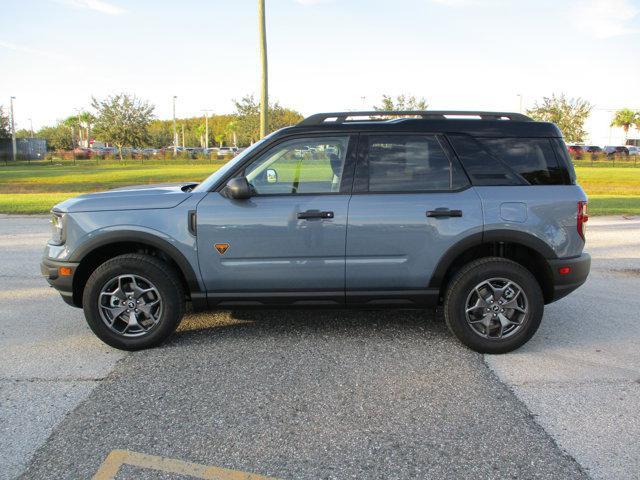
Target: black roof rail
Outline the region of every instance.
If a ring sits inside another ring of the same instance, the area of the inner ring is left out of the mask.
[[[417,117],[430,120],[445,120],[449,117],[479,117],[480,120],[500,120],[523,121],[534,121],[529,117],[521,113],[501,112],[469,111],[435,111],[423,110],[409,111],[359,111],[341,112],[321,113],[312,115],[306,118],[297,124],[299,126],[316,126],[326,124],[337,124],[347,122],[347,118],[358,117],[383,117],[388,116]],[[380,118],[370,118],[363,120],[353,120],[356,121],[380,121]]]

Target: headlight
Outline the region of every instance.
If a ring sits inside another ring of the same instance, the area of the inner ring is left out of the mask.
[[[51,217],[51,238],[49,243],[55,245],[61,245],[65,242],[64,229],[65,218],[63,213],[53,211]]]

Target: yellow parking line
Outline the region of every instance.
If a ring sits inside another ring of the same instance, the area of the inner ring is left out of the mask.
[[[93,477],[93,480],[111,480],[115,478],[121,466],[126,465],[172,473],[186,475],[205,480],[276,480],[275,478],[266,476],[217,467],[187,462],[180,460],[150,455],[124,450],[112,450]]]

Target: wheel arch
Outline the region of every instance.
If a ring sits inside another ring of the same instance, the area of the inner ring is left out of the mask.
[[[73,278],[73,303],[77,306],[82,307],[82,294],[86,281],[94,270],[105,261],[116,256],[128,253],[145,253],[160,258],[171,265],[179,275],[184,288],[193,303],[197,304],[206,298],[202,292],[195,271],[187,259],[176,247],[166,240],[150,233],[138,231],[110,231],[97,236],[88,241],[75,250],[69,260],[79,263]]]
[[[495,256],[510,259],[522,265],[532,273],[542,288],[545,303],[551,302],[554,294],[553,283],[553,275],[548,260],[558,258],[551,247],[539,238],[526,232],[507,230],[492,230],[475,234],[460,241],[448,249],[439,261],[429,282],[429,287],[439,289],[442,298],[449,283],[457,271],[469,262],[481,258]]]

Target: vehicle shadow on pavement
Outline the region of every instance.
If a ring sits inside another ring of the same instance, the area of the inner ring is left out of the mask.
[[[207,335],[215,338],[221,336],[251,336],[302,335],[306,334],[340,336],[370,336],[401,333],[409,335],[422,334],[454,340],[446,327],[442,314],[434,309],[408,310],[387,309],[381,310],[272,310],[253,310],[249,309],[193,313],[186,315],[176,333],[167,343],[176,346]]]

